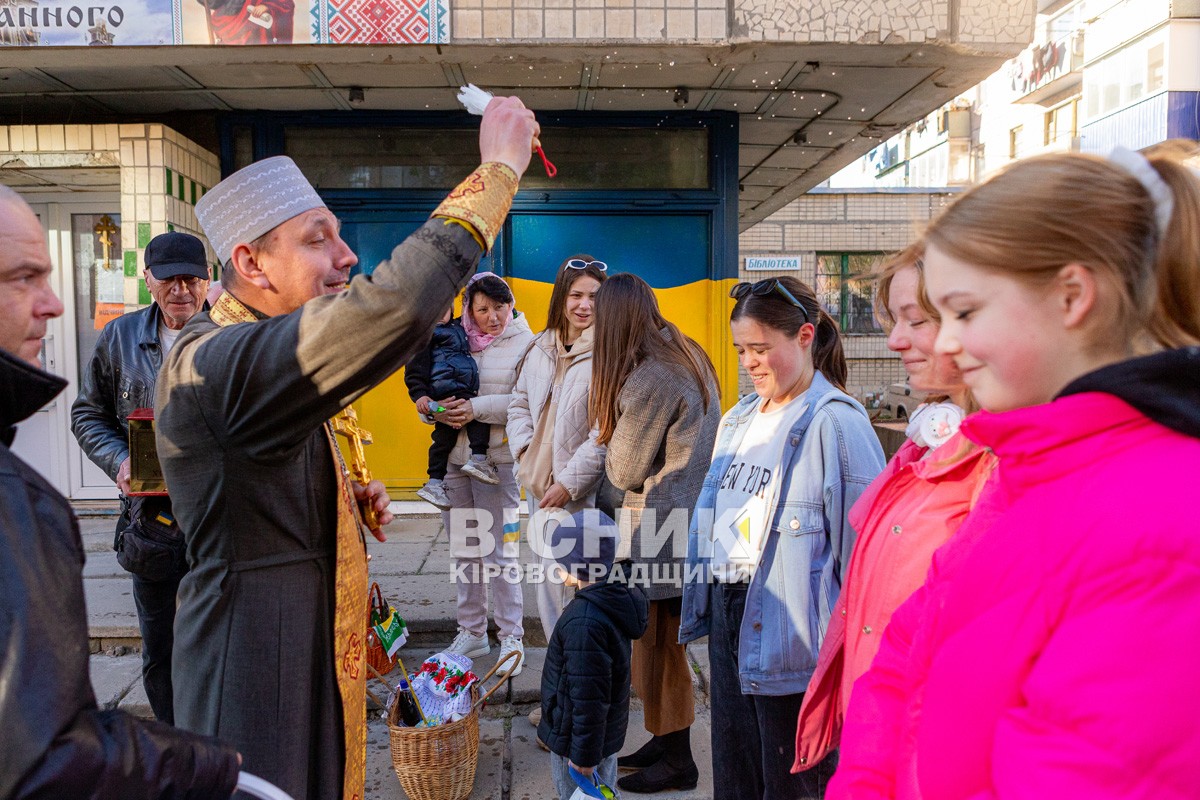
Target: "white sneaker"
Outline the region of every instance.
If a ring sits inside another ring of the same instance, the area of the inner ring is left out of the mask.
[[[465,464],[461,467],[461,471],[465,474],[481,482],[491,485],[495,485],[499,484],[499,476],[495,465],[489,461],[472,458]]]
[[[451,507],[451,503],[441,481],[435,483],[433,480],[427,482],[416,492],[417,496],[438,508],[444,510],[449,510]]]
[[[476,658],[490,653],[490,646],[486,633],[481,636],[476,636],[461,628],[447,651],[463,655],[469,658]]]
[[[498,663],[503,661],[508,654],[514,651],[519,653],[516,664],[511,673],[511,677],[518,675],[523,669],[525,656],[522,639],[510,635],[501,639],[501,649],[498,659]],[[503,669],[507,669],[506,665]]]

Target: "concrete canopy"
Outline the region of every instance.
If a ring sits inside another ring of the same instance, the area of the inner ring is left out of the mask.
[[[514,43],[386,46],[303,45],[252,47],[0,47],[0,117],[12,122],[87,121],[96,116],[134,121],[147,115],[229,110],[448,110],[458,108],[454,89],[469,80],[499,94],[516,93],[533,109],[590,111],[725,110],[740,114],[739,226],[743,231],[796,198],[907,125],[981,81],[1027,44],[1027,40],[967,46],[934,40],[917,43],[821,43],[766,41],[713,44],[676,42],[647,44],[559,43],[542,41]],[[350,101],[350,88],[362,88],[361,100]],[[1033,8],[1029,9],[1028,33],[1032,36]]]

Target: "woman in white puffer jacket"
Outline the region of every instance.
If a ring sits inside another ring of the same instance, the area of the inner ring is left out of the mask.
[[[596,488],[603,473],[606,448],[596,443],[597,432],[588,421],[588,404],[592,365],[593,298],[606,276],[607,265],[581,253],[564,261],[558,271],[551,297],[546,329],[535,338],[525,358],[511,396],[507,425],[509,448],[518,465],[518,477],[525,490],[530,515],[529,536],[535,557],[540,557],[545,573],[537,587],[538,611],[548,641],[570,593],[558,578],[554,559],[543,544],[550,540],[548,522],[561,513],[571,514],[594,505]]]
[[[519,362],[534,338],[524,315],[514,309],[513,293],[502,279],[489,272],[476,275],[466,286],[462,312],[472,354],[479,366],[479,394],[471,399],[438,400],[447,410],[433,415],[439,421],[459,426],[474,419],[491,425],[488,460],[497,466],[497,484],[471,479],[462,469],[471,457],[466,432],[462,431],[449,457],[444,487],[452,508],[441,513],[456,563],[458,635],[448,649],[474,659],[491,652],[487,636],[487,602],[489,584],[501,649],[500,659],[515,650],[521,654],[514,675],[523,667],[523,595],[519,559],[519,492],[504,439],[513,383]],[[476,542],[483,530],[490,531],[490,538]]]

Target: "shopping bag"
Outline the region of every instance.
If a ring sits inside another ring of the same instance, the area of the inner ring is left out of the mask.
[[[611,788],[600,782],[594,771],[592,777],[587,777],[578,772],[573,766],[569,765],[569,774],[578,786],[569,800],[586,800],[590,798],[599,798],[603,800],[613,800],[615,793]]]

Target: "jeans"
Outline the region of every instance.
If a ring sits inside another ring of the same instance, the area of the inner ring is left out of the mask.
[[[837,759],[828,758],[814,770],[792,775],[789,770],[794,762],[797,721],[803,693],[779,696],[746,695],[741,692],[737,661],[740,629],[745,607],[746,584],[710,584],[711,627],[709,636],[710,682],[714,800],[797,800],[822,797]]]
[[[575,780],[570,776],[568,769],[568,759],[557,754],[551,752],[551,771],[553,782],[561,800],[569,800],[577,787]],[[595,769],[600,781],[612,789],[614,798],[621,796],[617,790],[617,755],[613,754],[603,759]]]
[[[173,630],[179,585],[186,569],[163,580],[153,581],[132,574],[133,593],[142,641],[142,680],[149,702],[156,720],[174,725],[172,676],[171,667],[173,644]],[[130,521],[126,510],[118,519],[118,532],[124,530]]]

